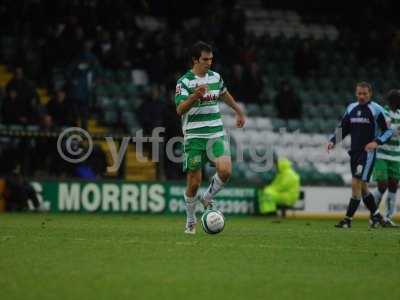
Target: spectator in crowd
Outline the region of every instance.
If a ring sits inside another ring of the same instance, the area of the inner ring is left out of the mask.
[[[56,40],[53,42],[57,42],[52,46],[57,48],[58,54],[62,58],[63,62],[69,62],[77,56],[82,50],[83,43],[84,39],[84,31],[83,27],[79,24],[79,20],[77,16],[71,15],[66,17],[65,21],[57,25],[56,32]]]
[[[36,192],[30,183],[26,181],[20,172],[19,168],[17,167],[8,178],[6,178],[4,194],[5,202],[5,207],[6,211],[12,212],[19,211],[26,211],[29,209],[29,205],[28,201],[31,201],[34,210],[38,211],[40,208],[40,203],[37,197]]]
[[[247,94],[246,92],[248,91],[245,85],[243,73],[243,67],[239,64],[235,64],[234,66],[233,64],[232,76],[230,80],[226,83],[228,87],[230,92],[234,95],[236,99],[241,102],[246,102],[247,100]]]
[[[88,63],[90,68],[93,69],[98,65],[98,59],[93,49],[94,45],[94,43],[93,41],[88,39],[89,40],[85,40],[83,44],[83,48],[81,52],[79,53],[78,57],[80,60],[85,62]]]
[[[22,125],[27,124],[31,116],[27,107],[21,100],[15,87],[8,87],[7,92],[6,90],[7,95],[3,101],[2,108],[2,122],[5,124],[15,124]]]
[[[113,44],[112,42],[110,33],[107,31],[101,31],[100,36],[101,34],[100,39],[98,43],[95,47],[95,52],[99,58],[100,64],[106,68],[111,68],[115,66],[115,62],[113,54],[114,54],[113,50]]]
[[[94,144],[93,147],[92,152],[88,159],[74,166],[73,176],[77,177],[81,179],[90,180],[94,180],[103,178],[106,174],[107,170],[107,158],[105,153],[99,144]],[[74,146],[85,148],[89,146],[85,144],[78,144]]]
[[[223,61],[224,65],[232,65],[238,62],[240,58],[240,51],[238,46],[237,48],[237,42],[235,38],[235,36],[233,32],[231,32],[226,35],[222,36],[223,40],[219,48],[220,52],[224,54],[219,58]]]
[[[241,88],[244,88],[246,92],[247,102],[260,102],[260,95],[262,91],[263,85],[262,78],[262,74],[260,73],[258,65],[254,62],[250,64],[249,64],[245,71],[243,83],[245,85]]]
[[[6,87],[6,91],[9,96],[15,96],[14,100],[18,103],[18,106],[22,107],[26,114],[22,123],[31,123],[37,121],[38,111],[37,113],[38,105],[38,98],[35,87],[30,81],[25,78],[23,68],[18,65],[15,69],[13,78],[7,83]],[[16,94],[11,95],[10,91],[14,90]]]
[[[71,126],[76,125],[76,120],[75,118],[77,110],[74,103],[70,99],[66,97],[66,91],[62,88],[56,89],[55,96],[47,103],[46,108],[47,113],[51,118],[53,123],[56,127]]]
[[[309,41],[305,41],[307,42],[302,43],[299,47],[295,53],[294,60],[294,70],[296,75],[301,78],[306,78],[312,75],[313,71],[317,69],[318,65],[317,56],[315,52],[312,49]]]
[[[2,148],[0,152],[0,162],[1,160],[0,169],[0,174],[3,175],[7,175],[11,173],[15,167],[19,163],[21,162],[21,158],[20,154],[18,150],[19,143],[16,139],[12,139],[10,143],[5,147],[2,147]]]
[[[294,90],[291,85],[287,81],[283,81],[280,86],[278,93],[275,98],[274,101],[275,106],[278,113],[278,117],[282,119],[297,119],[301,118],[302,114],[302,104],[300,98],[296,94]]]
[[[32,99],[36,97],[35,87],[34,86],[30,81],[25,78],[23,68],[20,66],[16,66],[14,72],[12,79],[7,83],[6,87],[6,91],[12,89],[16,90],[19,95],[20,99],[26,103],[31,103]]]
[[[105,177],[107,172],[107,158],[106,154],[100,145],[94,143],[92,152],[87,161],[87,164],[91,170],[92,170],[95,175],[96,179],[100,179]]]
[[[250,36],[249,38],[246,42],[246,46],[242,48],[242,52],[240,54],[241,61],[246,65],[249,65],[255,62],[257,58],[257,52],[256,45],[254,41]]]
[[[129,44],[127,40],[126,39],[125,32],[122,30],[117,30],[116,35],[112,51],[113,67],[116,68],[125,68],[130,66],[129,55],[128,57]]]
[[[23,103],[16,90],[12,86],[8,88],[6,97],[3,101],[1,109],[2,119],[2,123],[9,125],[29,125],[34,120],[30,108]],[[18,162],[26,173],[28,171],[31,164],[32,163],[29,156],[32,147],[31,142],[27,139],[21,139],[17,137],[11,137],[5,148],[2,152],[2,165],[0,169],[7,174]]]
[[[183,137],[180,118],[176,112],[176,106],[173,100],[175,95],[171,94],[167,99],[165,107],[163,113],[163,120],[162,125],[165,129],[165,134],[164,136],[166,145],[170,139],[178,137]],[[169,154],[165,151],[162,152],[165,153],[164,160],[164,171],[166,179],[171,180],[179,180],[184,178],[184,174],[182,169],[181,164],[175,162],[170,159]],[[178,157],[183,154],[183,145],[175,142],[173,149],[170,150],[173,151],[174,157]]]
[[[145,99],[138,109],[137,114],[140,124],[145,134],[151,134],[153,129],[162,125],[162,118],[164,110],[164,104],[161,99],[160,90],[159,86],[155,85],[154,84]]]
[[[67,93],[71,98],[71,100],[78,109],[81,125],[82,128],[86,129],[89,112],[90,104],[90,96],[91,84],[93,80],[94,74],[94,68],[93,63],[96,63],[87,56],[83,56],[77,63],[72,66],[72,70],[68,79],[67,89]]]
[[[50,136],[44,136],[36,140],[36,146],[34,151],[35,157],[39,157],[40,159],[33,162],[34,163],[33,167],[35,171],[36,175],[40,175],[47,174],[51,176],[59,176],[65,173],[69,173],[68,171],[70,167],[60,156],[57,151],[57,138]],[[46,133],[51,133],[56,131],[57,129],[54,125],[52,117],[47,114],[43,114],[40,120],[39,127],[41,132]]]
[[[75,175],[80,178],[85,179],[92,179],[92,180],[104,178],[107,172],[107,158],[106,154],[103,150],[100,145],[94,143],[93,146],[92,152],[86,161],[84,161],[77,165],[75,169]]]

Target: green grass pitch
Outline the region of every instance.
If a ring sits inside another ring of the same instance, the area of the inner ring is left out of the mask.
[[[16,299],[221,299],[400,299],[400,230],[390,229],[369,230],[366,220],[355,221],[352,230],[340,230],[333,228],[334,220],[292,220],[276,221],[259,217],[228,217],[224,232],[218,235],[206,235],[198,224],[198,233],[194,236],[183,235],[184,216],[57,214],[0,214],[0,299]]]

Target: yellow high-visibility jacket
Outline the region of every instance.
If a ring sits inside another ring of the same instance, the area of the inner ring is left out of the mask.
[[[276,211],[276,205],[282,205],[293,206],[299,198],[300,190],[300,177],[292,167],[291,162],[287,159],[279,159],[277,165],[277,173],[274,179],[270,185],[268,185],[261,190],[259,194],[260,213],[267,213]]]

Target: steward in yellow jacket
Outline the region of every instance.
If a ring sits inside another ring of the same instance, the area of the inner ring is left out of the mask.
[[[292,167],[291,162],[287,159],[278,159],[277,166],[277,173],[274,179],[271,184],[263,188],[259,193],[259,205],[260,213],[265,214],[277,211],[277,205],[293,206],[299,198],[300,190],[300,177],[295,171]]]

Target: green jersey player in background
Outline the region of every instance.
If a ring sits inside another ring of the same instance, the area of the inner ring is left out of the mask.
[[[375,181],[377,181],[378,187],[373,194],[378,207],[387,188],[388,192],[386,199],[386,208],[385,219],[386,227],[398,227],[393,221],[392,219],[396,211],[396,196],[398,183],[400,179],[400,90],[390,90],[386,98],[388,104],[385,108],[385,113],[386,117],[389,121],[390,126],[394,130],[394,134],[390,141],[386,144],[378,147],[377,154],[377,159],[375,164],[373,176]]]
[[[185,233],[195,234],[196,217],[195,213],[196,205],[200,201],[205,208],[211,207],[213,197],[219,192],[230,177],[232,168],[229,150],[229,144],[225,138],[225,134],[219,108],[218,100],[222,100],[236,112],[236,127],[243,128],[245,121],[245,115],[225,86],[224,82],[218,73],[210,70],[213,58],[213,53],[210,45],[199,41],[192,46],[190,53],[192,68],[177,81],[175,100],[178,114],[181,118],[184,137],[184,169],[187,173],[187,187],[184,195],[186,206],[186,222]],[[210,185],[202,196],[197,193],[202,180],[202,168],[209,160],[216,165],[216,174],[212,177]]]

